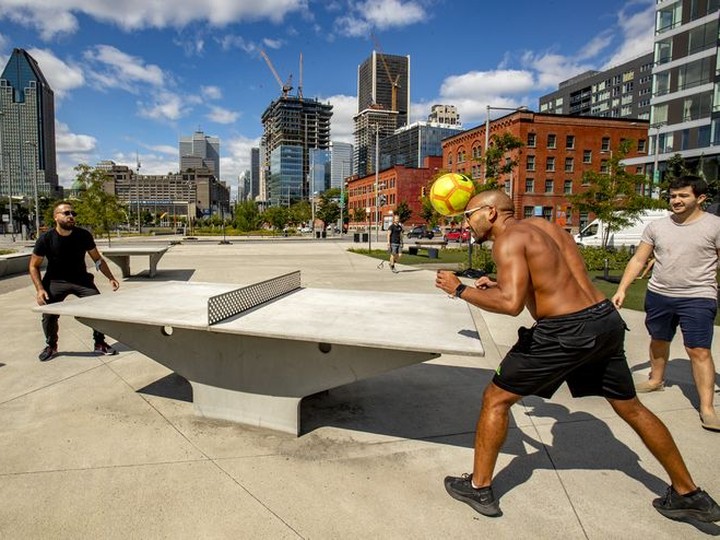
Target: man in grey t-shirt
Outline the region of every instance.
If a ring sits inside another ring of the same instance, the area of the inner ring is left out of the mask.
[[[616,307],[621,308],[628,287],[643,268],[649,257],[653,256],[655,261],[645,300],[646,326],[650,335],[650,358],[651,370],[649,380],[636,384],[637,392],[649,392],[663,389],[665,368],[669,359],[670,345],[679,324],[681,329],[685,348],[692,364],[692,371],[699,397],[701,425],[708,430],[720,431],[720,421],[714,408],[715,367],[711,352],[715,316],[717,312],[717,271],[720,252],[720,218],[702,210],[701,205],[706,199],[707,183],[697,176],[685,176],[671,181],[669,188],[672,216],[649,223],[644,231],[638,248],[626,268],[613,300]]]

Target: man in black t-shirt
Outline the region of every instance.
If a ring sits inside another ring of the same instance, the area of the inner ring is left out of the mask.
[[[392,271],[396,274],[395,263],[401,258],[402,242],[403,228],[399,221],[399,216],[394,214],[392,223],[389,227],[387,236],[388,248],[390,255],[390,266]]]
[[[61,302],[70,294],[81,297],[99,294],[93,275],[86,271],[85,254],[89,254],[96,266],[110,281],[113,291],[118,289],[119,283],[114,277],[106,262],[97,250],[93,236],[89,231],[75,226],[75,213],[71,203],[61,202],[54,207],[55,227],[40,236],[35,243],[29,266],[29,272],[36,289],[36,300],[39,305]],[[46,361],[57,355],[58,329],[59,315],[43,314],[42,325],[46,340],[46,346],[38,356],[41,361]],[[108,345],[103,334],[93,329],[94,349],[97,354],[114,355],[118,352]],[[45,258],[49,261],[45,274],[41,279],[40,268]]]

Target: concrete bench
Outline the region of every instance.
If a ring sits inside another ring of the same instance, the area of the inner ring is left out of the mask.
[[[423,250],[427,251],[428,258],[434,259],[438,258],[439,253],[439,249],[446,246],[447,242],[444,241],[440,242],[427,242],[417,241],[412,245],[408,245],[408,254],[413,255],[417,255],[419,252],[419,250]]]
[[[19,274],[24,273],[28,273],[29,262],[31,256],[31,252],[20,252],[16,253],[12,253],[3,255],[0,255],[0,277],[7,275]]]
[[[123,279],[131,275],[130,268],[130,256],[149,256],[149,277],[154,277],[157,273],[157,264],[165,253],[169,248],[169,246],[140,246],[138,247],[124,247],[106,248],[101,251],[102,255],[120,267]]]

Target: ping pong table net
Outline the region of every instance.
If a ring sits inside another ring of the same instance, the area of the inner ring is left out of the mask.
[[[260,282],[208,298],[208,324],[212,325],[254,308],[300,288],[301,284],[300,271],[295,271]]]

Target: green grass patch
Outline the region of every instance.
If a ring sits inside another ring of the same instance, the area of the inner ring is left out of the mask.
[[[9,254],[16,253],[16,250],[12,249],[0,249],[0,255],[5,255]]]
[[[438,258],[429,258],[426,252],[423,250],[416,255],[411,255],[407,253],[403,253],[399,262],[403,264],[412,265],[418,265],[430,263],[445,263],[449,265],[453,264],[456,265],[467,261],[468,256],[467,251],[459,249],[439,249]],[[367,249],[357,248],[350,248],[348,251],[381,260],[389,260],[389,254],[387,249],[374,249],[369,252]]]

